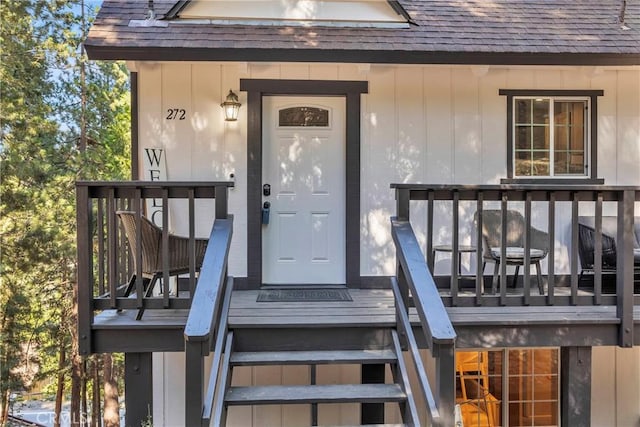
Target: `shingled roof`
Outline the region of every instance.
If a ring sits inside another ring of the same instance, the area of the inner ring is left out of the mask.
[[[623,30],[619,17],[622,2],[618,0],[400,0],[402,5],[416,24],[406,28],[377,28],[313,27],[268,25],[257,26],[192,23],[170,20],[167,27],[129,26],[130,20],[145,20],[147,1],[105,0],[84,45],[91,59],[246,61],[321,62],[487,64],[640,65],[640,0],[627,1],[625,23],[628,28]],[[156,15],[161,18],[177,1],[155,0]]]

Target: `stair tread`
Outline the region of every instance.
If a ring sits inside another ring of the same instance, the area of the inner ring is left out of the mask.
[[[343,384],[333,385],[303,385],[253,386],[231,387],[225,395],[225,402],[230,405],[284,404],[319,403],[341,403],[364,402],[370,403],[397,402],[406,400],[406,395],[398,384]]]
[[[396,360],[396,355],[391,349],[383,349],[381,350],[345,350],[323,351],[288,351],[266,352],[236,352],[231,355],[230,363],[233,365],[300,365],[351,363],[356,364],[389,363]]]

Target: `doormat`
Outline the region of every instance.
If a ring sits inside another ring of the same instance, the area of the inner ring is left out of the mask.
[[[347,289],[269,289],[269,290],[260,290],[256,302],[293,302],[316,301],[353,301]]]

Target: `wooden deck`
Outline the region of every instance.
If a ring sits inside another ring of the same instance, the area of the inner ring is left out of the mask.
[[[349,289],[353,301],[256,302],[259,290],[234,291],[230,309],[229,326],[247,337],[239,342],[258,341],[263,344],[308,341],[309,329],[324,331],[325,340],[336,340],[335,328],[340,328],[343,342],[358,335],[364,339],[373,339],[366,335],[395,325],[395,311],[391,290],[375,289]],[[619,323],[615,306],[533,306],[529,307],[448,307],[447,311],[458,335],[457,348],[581,345],[617,345]],[[142,320],[135,321],[136,310],[108,310],[96,315],[93,327],[93,340],[97,351],[134,351],[132,347],[142,351],[181,351],[184,344],[183,332],[188,314],[188,310],[147,310]],[[640,324],[640,306],[634,306],[634,323]],[[640,346],[640,327],[635,327],[635,343]],[[414,325],[418,325],[417,314],[412,310],[410,318]],[[420,338],[420,330],[415,333]]]

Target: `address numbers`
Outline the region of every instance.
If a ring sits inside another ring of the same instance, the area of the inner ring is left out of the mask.
[[[166,120],[185,120],[186,116],[186,112],[185,109],[173,108],[168,108],[167,111]]]

